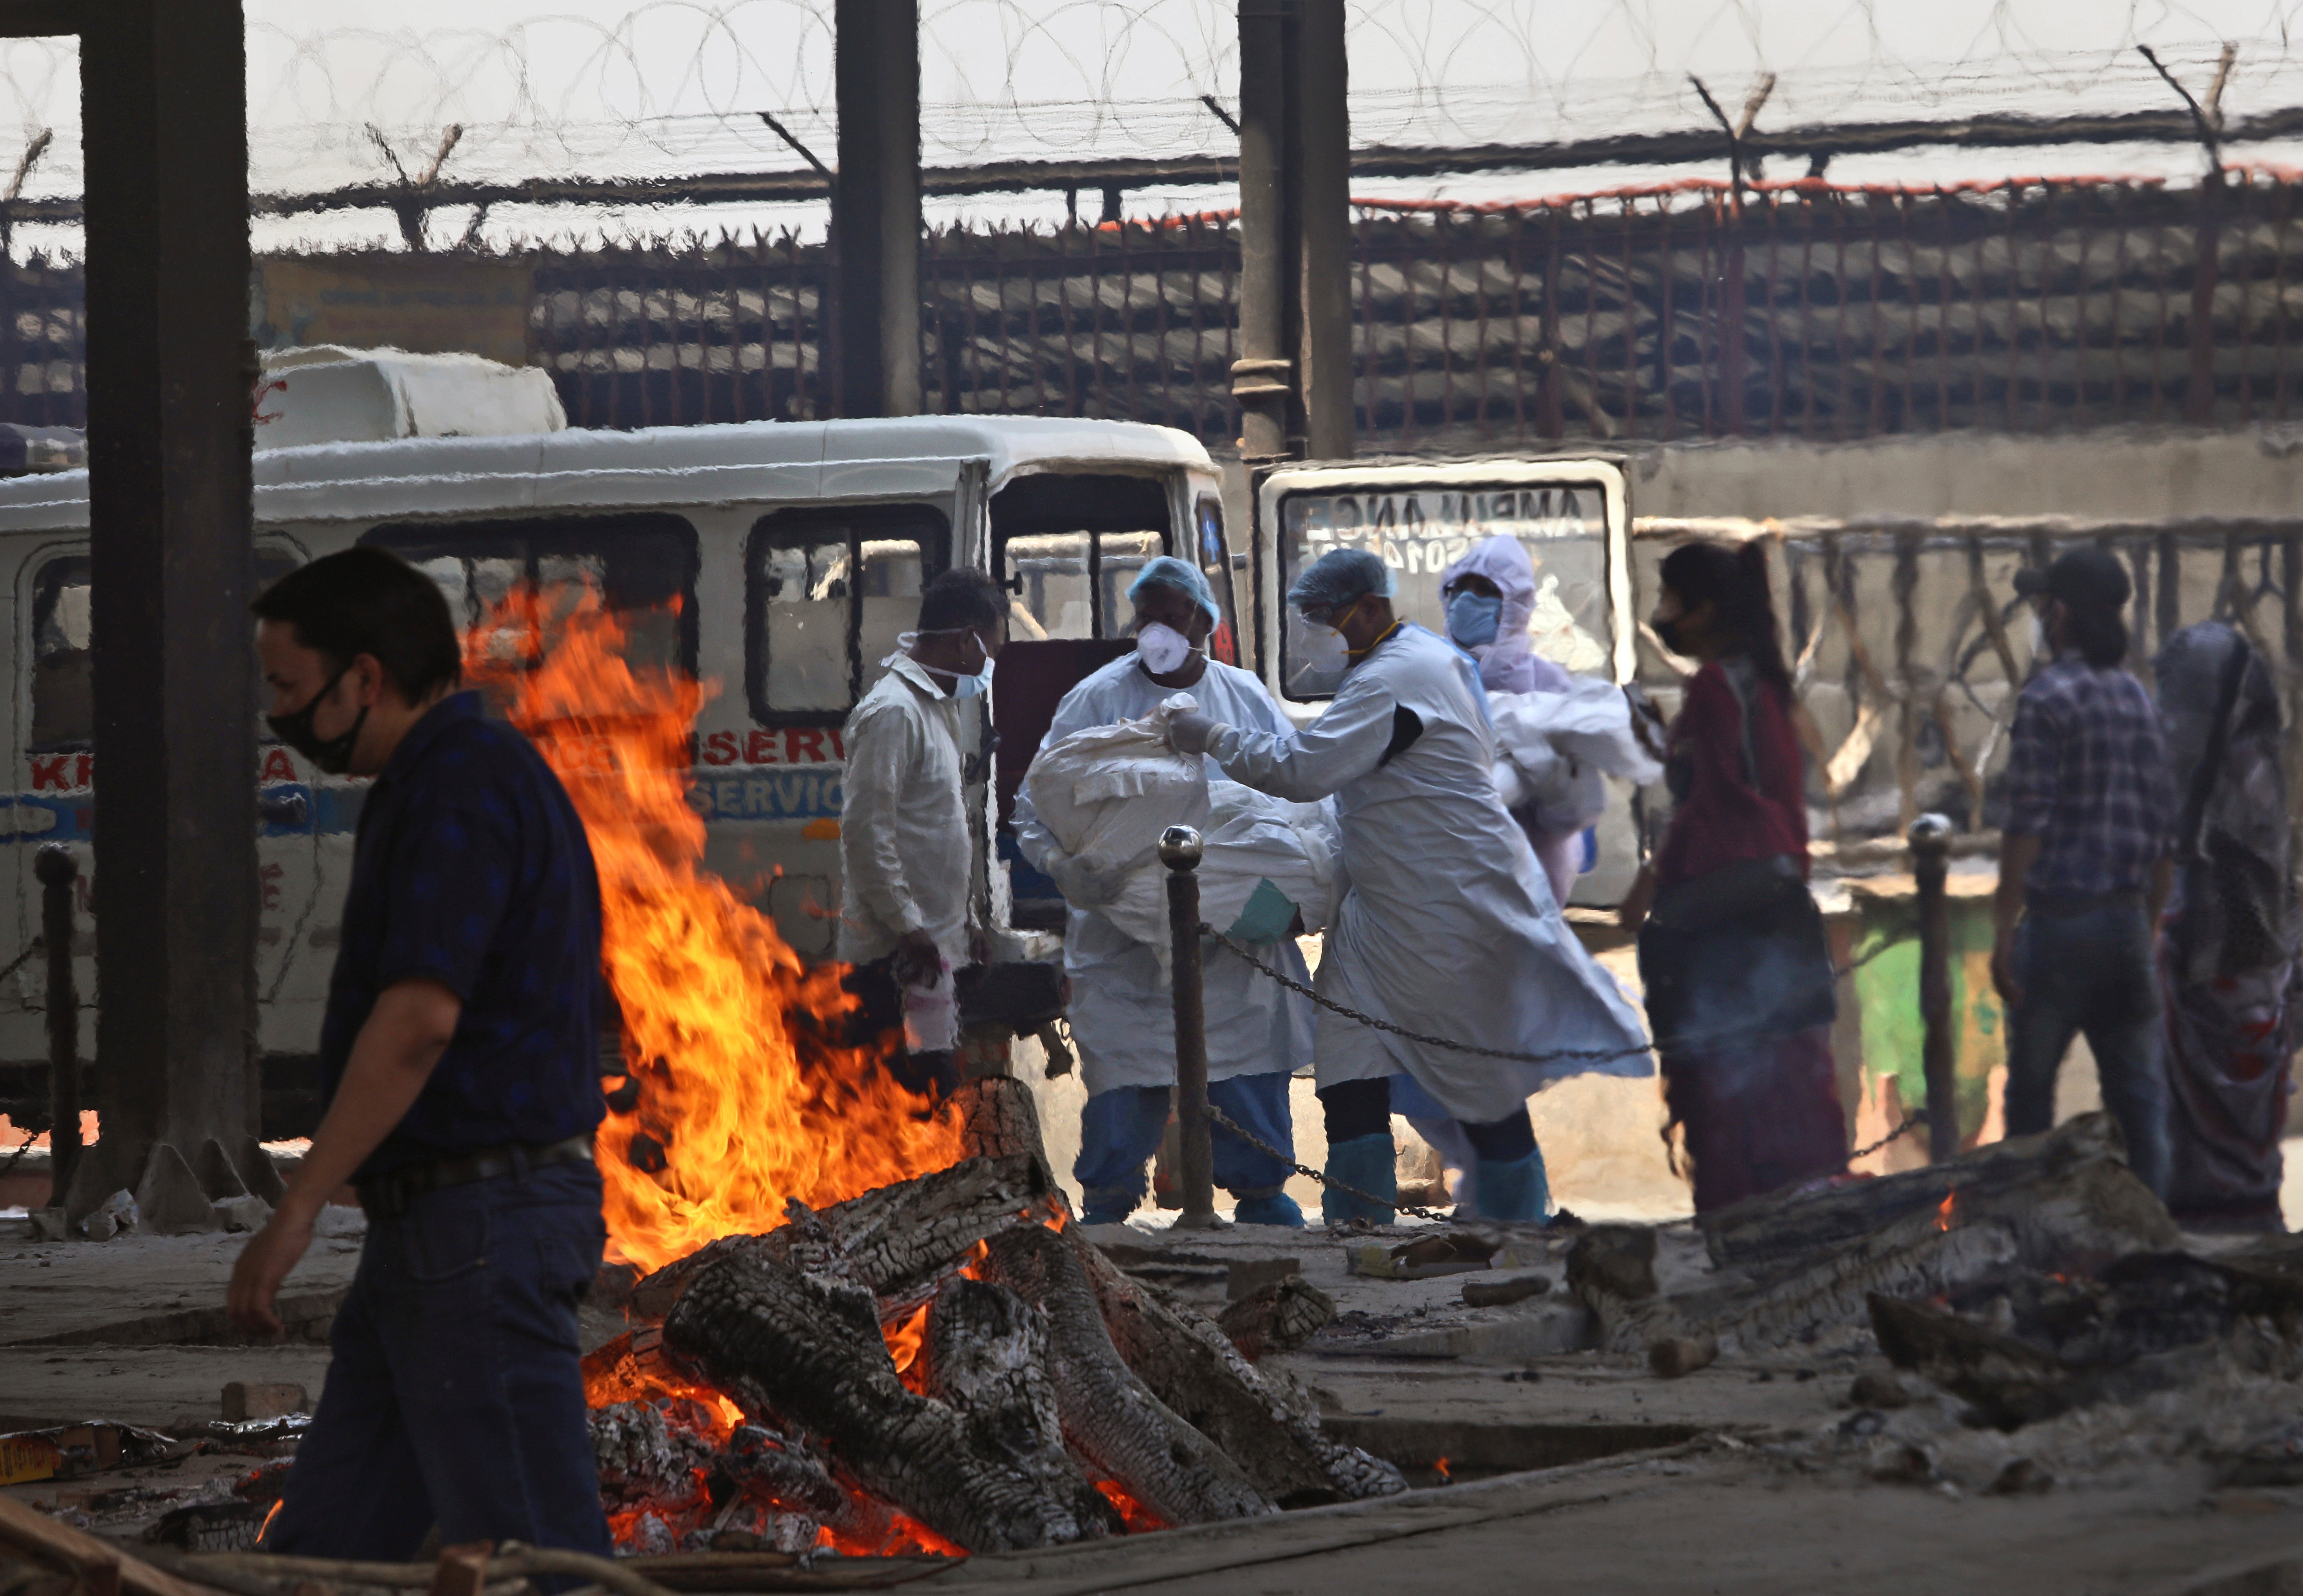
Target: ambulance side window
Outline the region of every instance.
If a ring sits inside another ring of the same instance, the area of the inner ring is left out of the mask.
[[[573,604],[586,591],[597,596],[625,629],[624,657],[634,665],[696,671],[697,649],[695,584],[698,562],[696,534],[684,517],[657,512],[450,523],[395,524],[375,528],[360,542],[397,552],[434,580],[444,595],[460,635],[487,618],[497,604],[525,583],[534,582],[552,604]]]
[[[34,578],[32,612],[31,723],[29,751],[46,752],[87,749],[93,746],[91,565],[85,554],[67,554],[47,560]],[[276,550],[259,550],[256,556],[255,592],[295,567],[295,559]],[[255,704],[259,714],[269,706],[269,692],[257,680]]]
[[[881,662],[897,650],[898,637],[914,627],[924,587],[948,564],[949,523],[941,513],[924,505],[777,511],[754,527],[747,547],[747,689],[754,719],[765,725],[838,725],[881,673]]]
[[[1050,473],[1024,476],[1000,489],[991,504],[1000,578],[1011,594],[1011,636],[1020,639],[1111,638],[1125,635],[1134,612],[1125,593],[1149,560],[1168,551],[1170,514],[1166,486],[1155,477],[1118,475]]]

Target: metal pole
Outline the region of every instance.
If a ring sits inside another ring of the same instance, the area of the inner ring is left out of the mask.
[[[1940,1163],[1956,1156],[1961,1144],[1956,1094],[1955,1054],[1949,967],[1951,934],[1946,885],[1949,849],[1954,828],[1948,817],[1932,813],[1919,815],[1907,833],[1913,860],[1920,949],[1919,999],[1924,1034],[1923,1058],[1931,1160]]]
[[[916,0],[835,0],[835,90],[839,112],[832,229],[839,266],[832,280],[838,350],[833,373],[836,413],[848,417],[911,416],[921,410],[920,305],[919,46]]]
[[[1168,868],[1168,887],[1172,955],[1172,981],[1177,1054],[1177,1086],[1183,1210],[1174,1225],[1186,1229],[1214,1229],[1219,1224],[1213,1212],[1211,1125],[1208,1116],[1208,1068],[1205,1044],[1199,896],[1196,871],[1203,852],[1201,835],[1189,826],[1172,826],[1162,833],[1159,847],[1160,860]]]
[[[34,872],[43,889],[43,934],[46,963],[46,1020],[49,1047],[49,1066],[52,1203],[60,1206],[81,1151],[80,1107],[77,1060],[78,1002],[73,967],[74,900],[78,866],[66,846],[50,843],[38,850]]]

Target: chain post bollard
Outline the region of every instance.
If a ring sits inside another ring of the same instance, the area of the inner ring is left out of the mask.
[[[1949,966],[1951,934],[1946,882],[1953,822],[1940,814],[1927,814],[1915,820],[1907,836],[1913,861],[1920,948],[1919,1003],[1924,1031],[1923,1060],[1931,1161],[1941,1163],[1956,1157],[1960,1145],[1960,1126],[1956,1101],[1956,1070]]]
[[[51,1115],[51,1204],[61,1204],[80,1151],[80,1106],[77,1064],[77,995],[73,972],[74,890],[79,867],[67,847],[52,843],[38,849],[34,871],[43,889],[43,929],[47,970],[46,999]]]
[[[1172,949],[1172,986],[1177,1051],[1177,1089],[1183,1210],[1174,1225],[1185,1229],[1214,1229],[1220,1223],[1212,1208],[1212,1128],[1209,1116],[1198,879],[1195,873],[1202,856],[1202,836],[1189,826],[1170,826],[1160,835],[1159,855],[1168,872],[1167,882]]]

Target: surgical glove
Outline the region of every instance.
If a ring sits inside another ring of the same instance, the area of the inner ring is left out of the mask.
[[[1118,898],[1126,882],[1126,872],[1120,868],[1100,865],[1084,858],[1067,855],[1051,862],[1046,873],[1052,879],[1068,903],[1078,908],[1090,909],[1109,904]]]
[[[1169,718],[1166,725],[1169,746],[1178,753],[1189,756],[1199,756],[1206,753],[1213,736],[1222,727],[1220,723],[1203,714],[1192,712],[1179,712]]]

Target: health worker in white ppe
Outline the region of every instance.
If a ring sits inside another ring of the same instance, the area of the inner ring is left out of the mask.
[[[1481,1049],[1551,1056],[1548,1062],[1519,1063],[1434,1045],[1323,1010],[1317,1017],[1317,1077],[1329,1138],[1328,1176],[1388,1202],[1396,1196],[1390,1120],[1393,1080],[1403,1074],[1463,1127],[1476,1155],[1475,1202],[1480,1217],[1521,1221],[1545,1218],[1549,1195],[1525,1099],[1548,1081],[1584,1071],[1641,1076],[1652,1070],[1637,1015],[1568,928],[1523,832],[1506,811],[1493,784],[1494,741],[1475,663],[1438,636],[1394,616],[1391,577],[1379,558],[1362,549],[1331,550],[1303,573],[1287,596],[1308,625],[1337,633],[1347,670],[1325,714],[1301,732],[1226,722],[1221,712],[1174,718],[1169,739],[1179,751],[1208,754],[1231,778],[1296,802],[1335,796],[1342,836],[1340,867],[1350,886],[1330,923],[1316,985],[1323,998],[1413,1033]],[[1330,1189],[1324,1211],[1330,1222],[1357,1215],[1388,1223],[1392,1214]]]
[[[901,1028],[901,1039],[889,1060],[890,1072],[912,1092],[944,1097],[957,1087],[957,1018],[952,972],[970,958],[967,861],[972,850],[958,747],[960,705],[986,694],[1007,634],[1006,595],[987,574],[962,568],[937,575],[923,594],[916,630],[901,637],[899,652],[882,661],[887,671],[852,710],[846,722],[840,850],[847,889],[837,939],[837,958],[854,966],[845,983],[861,1000],[856,1029],[875,1039]]]
[[[1018,793],[1013,820],[1025,858],[1053,880],[1069,904],[1064,948],[1072,995],[1067,1016],[1088,1093],[1075,1177],[1084,1190],[1086,1223],[1120,1223],[1142,1203],[1148,1165],[1169,1118],[1176,1060],[1172,998],[1152,949],[1125,935],[1095,910],[1117,898],[1122,881],[1063,852],[1035,815],[1026,790]],[[1226,722],[1279,734],[1287,724],[1260,681],[1249,672],[1209,658],[1205,646],[1220,612],[1204,576],[1184,560],[1161,555],[1148,562],[1127,592],[1135,608],[1135,650],[1084,678],[1060,701],[1042,747],[1088,729],[1143,717],[1175,692],[1187,692]],[[1211,1104],[1273,1147],[1293,1151],[1289,1080],[1313,1055],[1311,1005],[1232,957],[1210,950],[1202,963]],[[1235,1195],[1236,1222],[1302,1227],[1303,1212],[1282,1188],[1290,1166],[1219,1128],[1213,1134],[1214,1182]],[[1262,962],[1308,984],[1309,973],[1286,925],[1233,928]],[[1211,783],[1227,780],[1211,764]]]

